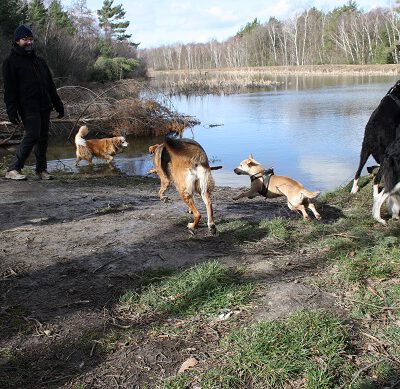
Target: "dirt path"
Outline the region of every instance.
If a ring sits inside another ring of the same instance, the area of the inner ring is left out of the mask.
[[[110,321],[109,310],[123,292],[141,286],[141,275],[152,269],[175,267],[184,268],[214,259],[219,260],[230,266],[246,266],[247,275],[268,286],[260,295],[251,320],[283,317],[302,307],[331,307],[335,304],[332,298],[301,282],[303,278],[318,273],[325,266],[316,254],[302,251],[287,253],[284,246],[278,249],[266,246],[262,240],[237,244],[228,232],[209,237],[205,222],[194,237],[185,228],[188,216],[185,207],[173,189],[169,190],[171,202],[161,203],[157,198],[158,183],[156,179],[119,176],[109,177],[93,177],[77,180],[64,176],[50,182],[43,182],[32,179],[25,182],[11,182],[0,178],[0,352],[0,387],[7,387],[61,387],[75,387],[70,383],[84,375],[90,387],[114,387],[115,375],[131,378],[120,382],[120,387],[150,387],[154,377],[175,371],[182,360],[182,352],[188,345],[184,342],[139,342],[107,357],[96,356],[93,348],[85,354],[75,343],[83,334],[100,332]],[[299,218],[296,214],[288,210],[283,200],[269,201],[258,199],[233,202],[231,198],[237,189],[217,188],[214,193],[214,205],[217,224],[223,220],[259,220],[279,216],[285,218]],[[158,359],[160,354],[168,356],[168,361],[161,365]],[[27,375],[14,381],[9,378],[21,374]],[[206,214],[203,205],[198,201],[201,213]]]

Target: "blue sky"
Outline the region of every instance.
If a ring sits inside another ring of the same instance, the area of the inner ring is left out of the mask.
[[[131,21],[127,32],[132,34],[132,41],[141,43],[139,48],[148,48],[155,47],[165,44],[197,42],[207,42],[212,39],[224,40],[233,35],[250,21],[256,17],[262,22],[267,21],[272,16],[283,19],[314,6],[324,11],[329,11],[335,7],[348,3],[348,0],[304,0],[291,1],[286,0],[161,0],[114,0],[114,5],[122,4],[126,12],[126,20]],[[395,4],[395,0],[357,0],[358,7],[366,11],[379,7],[391,7]],[[103,0],[87,0],[87,7],[93,11],[101,8]],[[67,7],[71,4],[73,0],[62,0],[63,5]]]

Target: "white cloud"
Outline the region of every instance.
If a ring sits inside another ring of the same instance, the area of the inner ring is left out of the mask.
[[[153,47],[163,44],[172,44],[178,42],[206,42],[214,38],[224,40],[234,35],[249,22],[255,18],[264,23],[271,17],[282,19],[289,17],[296,13],[314,6],[326,12],[337,6],[341,6],[347,2],[343,0],[298,0],[294,3],[287,0],[249,0],[245,2],[236,0],[180,0],[149,0],[145,1],[133,0],[115,0],[114,5],[122,4],[126,12],[126,19],[131,22],[127,32],[132,34],[132,39],[137,42],[141,42],[141,48]],[[388,7],[393,6],[395,0],[357,0],[358,7],[367,10],[378,7]],[[88,7],[94,12],[102,6],[103,0],[87,0]],[[73,0],[62,0],[64,5],[69,6]]]
[[[293,9],[293,6],[289,5],[288,1],[284,0],[282,0],[274,4],[263,6],[265,7],[261,8],[257,14],[258,19],[260,20],[266,21],[271,17],[281,18],[285,17],[289,15]]]
[[[211,16],[220,21],[225,22],[236,22],[241,19],[240,18],[238,13],[230,11],[225,10],[219,7],[212,7],[207,10],[207,11]]]

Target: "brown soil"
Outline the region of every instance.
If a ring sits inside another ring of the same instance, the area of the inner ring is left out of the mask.
[[[150,337],[146,322],[127,328],[113,316],[113,308],[124,291],[140,288],[149,270],[163,268],[184,268],[215,259],[233,267],[245,266],[247,275],[261,283],[258,299],[251,310],[241,313],[243,320],[249,321],[284,317],[300,308],[334,307],[333,298],[311,287],[302,280],[319,274],[326,266],[317,254],[304,251],[299,241],[299,250],[288,252],[284,245],[268,246],[262,239],[238,244],[228,232],[210,236],[204,222],[194,237],[186,231],[186,208],[173,189],[169,190],[171,201],[167,203],[160,202],[157,196],[158,180],[151,178],[116,176],[79,179],[64,175],[48,183],[31,178],[23,183],[0,179],[0,388],[79,387],[93,387],[147,388],[156,387],[158,378],[175,374],[182,362],[195,351],[197,358],[207,358],[224,331],[224,324],[196,323],[201,334],[180,337],[166,336]],[[239,189],[218,187],[214,193],[214,206],[217,225],[220,220],[258,220],[275,217],[296,218],[301,216],[289,211],[283,199],[265,201],[261,198],[234,202],[230,199]],[[111,350],[104,350],[104,334],[117,337]],[[337,216],[334,209],[321,209],[326,222]],[[200,211],[205,214],[204,205],[198,200]],[[126,331],[122,341],[118,331]]]

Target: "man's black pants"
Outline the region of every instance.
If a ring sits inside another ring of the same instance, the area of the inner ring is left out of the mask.
[[[47,161],[46,154],[47,150],[50,120],[50,111],[38,112],[26,113],[21,116],[25,132],[22,140],[16,153],[16,155],[8,171],[15,170],[20,171],[24,166],[33,148],[36,159],[36,172],[39,173],[47,170]]]

